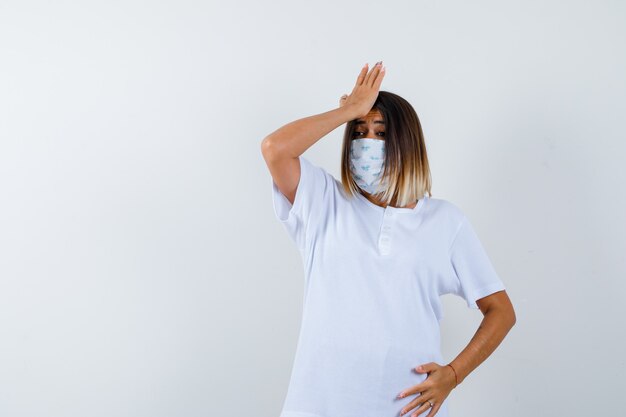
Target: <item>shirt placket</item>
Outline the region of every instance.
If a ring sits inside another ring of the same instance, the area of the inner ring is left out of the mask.
[[[389,255],[391,251],[392,245],[392,237],[393,227],[395,222],[396,214],[392,211],[385,208],[383,215],[382,222],[379,234],[378,245],[378,250],[381,255]]]

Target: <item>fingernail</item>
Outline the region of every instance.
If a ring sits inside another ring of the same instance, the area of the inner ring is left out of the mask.
[[[398,398],[403,398],[404,396],[404,392],[402,392],[398,394],[397,397]]]

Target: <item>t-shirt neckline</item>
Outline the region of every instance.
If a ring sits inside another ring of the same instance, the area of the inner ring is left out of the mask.
[[[370,201],[363,195],[359,192],[356,192],[357,197],[363,204],[381,212],[385,212],[410,213],[416,213],[420,211],[424,203],[425,199],[429,196],[426,194],[421,198],[418,201],[415,207],[411,208],[403,207],[394,207],[392,206],[382,207],[375,204]]]

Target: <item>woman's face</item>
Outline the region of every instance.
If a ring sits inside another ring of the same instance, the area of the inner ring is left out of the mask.
[[[355,126],[355,131],[352,139],[363,138],[370,138],[384,140],[385,132],[385,125],[381,113],[376,109],[372,109],[365,117],[356,119]]]

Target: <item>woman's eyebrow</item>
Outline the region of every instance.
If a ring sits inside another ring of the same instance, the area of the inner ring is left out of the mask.
[[[383,124],[384,126],[384,121],[380,120],[376,120],[372,122],[375,124]],[[354,123],[357,125],[361,124],[365,124],[366,122],[362,120],[358,120]]]

